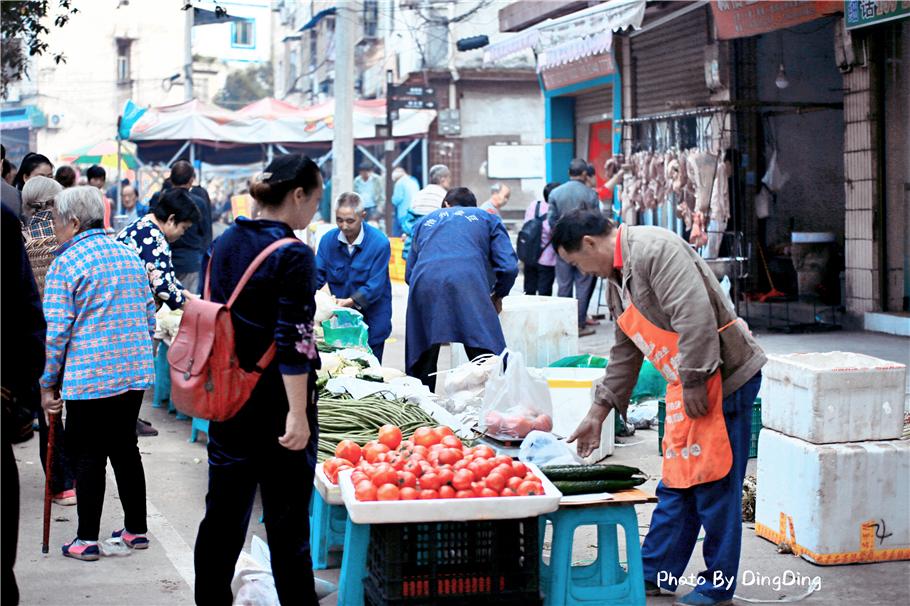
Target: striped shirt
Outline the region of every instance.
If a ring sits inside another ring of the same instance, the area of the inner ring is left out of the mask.
[[[77,235],[59,248],[46,276],[44,308],[47,325],[45,370],[39,384],[44,388],[60,387],[63,400],[79,400],[111,397],[132,390],[148,389],[153,383],[154,375],[152,351],[155,306],[145,269],[135,253],[106,235],[104,229],[90,229]]]

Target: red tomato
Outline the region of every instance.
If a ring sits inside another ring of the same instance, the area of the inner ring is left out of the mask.
[[[403,454],[403,456],[407,457],[413,454],[414,444],[412,440],[408,439],[409,440],[403,440],[397,449]]]
[[[439,495],[437,491],[432,489],[424,489],[419,491],[419,498],[422,500],[430,500],[439,498]]]
[[[436,473],[430,472],[426,473],[420,477],[419,482],[421,489],[425,489],[434,490],[438,489],[440,485],[439,477]]]
[[[519,461],[513,461],[512,464],[514,475],[520,477],[524,477],[528,471],[527,466],[523,463]]]
[[[400,494],[399,488],[395,484],[389,483],[379,487],[377,491],[377,500],[382,501],[388,501],[399,500]]]
[[[508,487],[504,488],[500,494],[500,496],[504,497],[517,496],[517,493],[512,489]]]
[[[415,500],[419,498],[419,492],[415,488],[411,487],[404,487],[399,489],[399,494],[400,500]]]
[[[466,459],[462,459],[457,461],[452,465],[453,470],[457,471],[465,468],[469,465],[469,461],[466,460]]]
[[[356,487],[360,482],[365,481],[370,481],[370,480],[366,473],[358,469],[352,473],[351,478],[352,484]]]
[[[454,473],[451,469],[445,468],[441,468],[437,473],[441,486],[451,483],[454,478]]]
[[[471,472],[475,481],[479,481],[485,477],[483,464],[479,461],[475,461],[468,465],[468,468]]]
[[[444,448],[439,454],[439,462],[444,465],[451,465],[462,459],[463,456],[460,450],[453,448]]]
[[[337,467],[332,474],[328,479],[334,484],[338,484],[338,480],[340,472],[346,469],[351,469],[351,466],[346,463],[343,463]]]
[[[414,474],[417,478],[423,474],[423,469],[421,465],[419,460],[409,459],[405,464],[403,468],[404,471]]]
[[[444,446],[440,443],[436,443],[429,447],[429,451],[430,455],[437,453],[437,454],[446,448],[445,446]]]
[[[484,445],[480,445],[473,448],[472,452],[476,457],[487,458],[493,458],[496,456],[495,452],[491,447]]]
[[[438,443],[442,437],[437,436],[431,428],[427,427],[420,427],[414,432],[413,439],[416,445],[428,448],[433,445]]]
[[[488,488],[483,488],[480,493],[479,496],[487,498],[492,497],[500,497],[499,493],[492,489]]]
[[[456,471],[451,482],[453,487],[458,491],[469,490],[474,479],[474,475],[473,472],[467,469],[461,469]]]
[[[545,414],[541,414],[536,417],[533,422],[532,427],[535,430],[543,431],[548,432],[552,431],[553,427],[553,423],[551,417]]]
[[[506,486],[506,480],[504,476],[499,473],[493,472],[486,476],[485,482],[487,487],[497,492],[497,494],[503,490]]]
[[[382,463],[377,466],[376,471],[372,477],[372,481],[375,486],[380,487],[386,484],[397,484],[398,480],[398,473],[389,464]]]
[[[456,493],[455,497],[458,498],[474,498],[475,496],[474,492],[471,490],[458,490]]]
[[[388,453],[381,452],[378,454],[374,454],[376,450],[370,450],[370,454],[374,456],[374,462],[381,463],[391,463],[391,458]]]
[[[512,458],[506,455],[498,455],[491,460],[495,466],[506,465],[511,466],[512,462]]]
[[[346,439],[338,443],[335,450],[335,456],[341,458],[348,460],[353,465],[360,461],[362,453],[360,446],[355,443],[354,441]]]
[[[507,487],[513,490],[513,491],[517,491],[518,487],[521,485],[524,480],[523,477],[513,476],[507,480]]]
[[[341,465],[344,460],[340,458],[336,457],[331,457],[326,459],[323,463],[323,471],[329,480],[333,476],[339,465]]]
[[[536,482],[528,481],[523,481],[520,485],[517,491],[518,495],[523,496],[531,496],[540,495],[544,494],[541,485]]]
[[[427,447],[417,444],[413,450],[415,455],[419,455],[423,457],[426,457],[429,451]]]
[[[394,425],[388,424],[383,426],[379,429],[378,436],[378,441],[386,446],[391,450],[397,449],[400,445],[402,441],[402,434],[400,428]]]
[[[438,435],[441,441],[444,437],[449,436],[454,436],[454,431],[448,426],[441,425],[434,428],[433,429],[434,434]]]
[[[513,476],[513,469],[511,464],[500,464],[495,467],[491,472],[492,473],[496,472],[503,476],[504,479],[507,480]]]
[[[460,452],[463,447],[461,440],[457,437],[453,435],[447,435],[442,438],[441,443],[444,447],[456,449]]]
[[[456,492],[453,487],[448,485],[443,485],[439,490],[439,498],[455,498]]]
[[[408,487],[415,488],[417,484],[417,476],[411,472],[403,471],[397,471],[398,481],[399,487]]]
[[[377,489],[369,480],[363,481],[357,484],[355,488],[355,498],[359,501],[375,501],[377,497]]]
[[[387,446],[380,444],[369,444],[363,448],[363,456],[368,462],[372,463],[376,462],[379,455],[389,452],[389,448]]]

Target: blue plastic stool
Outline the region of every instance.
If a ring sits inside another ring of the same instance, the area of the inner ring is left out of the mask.
[[[206,434],[206,440],[208,443],[209,435],[209,420],[206,419],[192,418],[191,428],[191,432],[189,440],[190,443],[195,443],[197,439],[198,433],[200,431]]]
[[[344,541],[344,549],[340,576],[337,602],[338,606],[362,606],[364,602],[364,581],[367,575],[367,555],[370,537],[370,525],[353,523],[349,517],[346,522]]]
[[[314,489],[311,502],[310,535],[311,549],[314,570],[323,570],[328,568],[328,556],[332,548],[343,548],[346,533],[347,513],[344,505],[334,505],[327,503],[319,492]]]
[[[638,521],[633,504],[600,504],[587,506],[567,506],[540,517],[540,540],[542,545],[546,521],[550,521],[553,526],[550,566],[541,562],[541,588],[545,596],[544,606],[580,606],[589,605],[644,606],[646,602],[642,561],[639,542]],[[596,524],[598,539],[598,554],[594,563],[583,566],[572,566],[572,545],[576,527]],[[616,527],[623,527],[626,540],[627,571],[620,566]]]
[[[168,407],[170,410],[170,394],[171,388],[170,371],[167,359],[168,346],[163,342],[159,342],[157,351],[154,362],[155,368],[155,379],[154,394],[152,408],[162,408],[164,402],[168,402]]]

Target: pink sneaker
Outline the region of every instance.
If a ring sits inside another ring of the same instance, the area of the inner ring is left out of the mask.
[[[134,534],[128,533],[125,529],[121,529],[112,533],[112,538],[121,538],[124,543],[129,547],[135,549],[147,549],[150,543],[148,538],[143,534]]]
[[[87,543],[78,539],[74,539],[71,543],[62,546],[62,552],[64,556],[84,561],[94,561],[100,559],[100,550],[97,542],[91,543]]]
[[[71,489],[60,492],[53,496],[53,502],[58,505],[65,506],[72,506],[77,504],[76,494],[74,489]]]

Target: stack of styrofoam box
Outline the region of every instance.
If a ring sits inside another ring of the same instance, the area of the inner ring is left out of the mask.
[[[910,496],[910,441],[901,440],[906,366],[855,353],[831,352],[771,356],[763,371],[762,406],[763,429],[759,440],[756,515],[756,533],[776,543],[787,543],[795,553],[822,565],[910,559],[910,516],[906,515]]]

